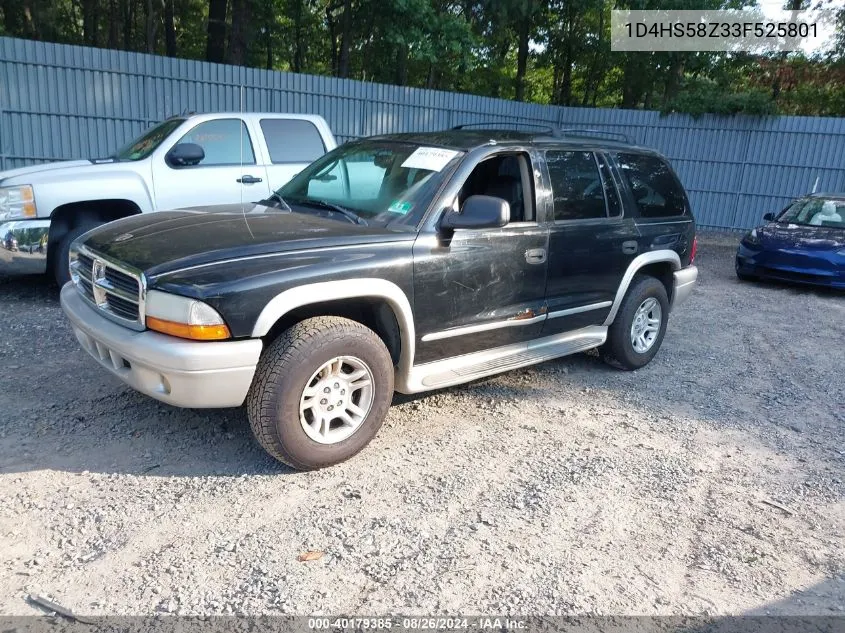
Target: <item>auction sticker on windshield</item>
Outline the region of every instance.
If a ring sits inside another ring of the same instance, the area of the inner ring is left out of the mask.
[[[438,172],[442,170],[459,152],[454,150],[428,147],[419,147],[402,163],[401,167],[411,169],[421,169]]]

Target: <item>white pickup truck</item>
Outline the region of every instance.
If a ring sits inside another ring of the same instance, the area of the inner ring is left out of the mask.
[[[322,116],[266,113],[216,113],[174,117],[164,120],[108,158],[47,163],[0,172],[0,274],[52,272],[60,286],[69,279],[68,256],[70,243],[78,236],[100,224],[134,214],[192,206],[248,202],[266,198],[308,164],[336,146],[335,138]]]

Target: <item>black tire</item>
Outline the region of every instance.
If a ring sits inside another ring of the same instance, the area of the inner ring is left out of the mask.
[[[609,364],[623,370],[635,370],[649,363],[659,350],[664,337],[669,315],[669,304],[666,289],[658,279],[648,276],[635,276],[608,331],[608,339],[600,349],[603,360]],[[635,350],[631,337],[631,330],[637,310],[648,298],[654,298],[659,304],[662,312],[658,331],[651,345],[646,351],[641,353]]]
[[[101,225],[103,223],[89,223],[74,228],[67,232],[60,241],[56,253],[52,260],[52,270],[56,283],[61,287],[70,280],[69,261],[70,244],[81,235]]]
[[[738,279],[742,281],[757,281],[758,277],[741,272],[738,265],[735,264],[735,272]]]
[[[389,352],[377,334],[360,323],[340,317],[315,317],[300,322],[288,329],[269,345],[259,361],[255,376],[246,400],[248,416],[253,433],[261,446],[274,458],[296,469],[307,470],[322,468],[348,459],[364,448],[379,430],[390,406],[394,387],[394,369]],[[372,376],[372,401],[369,411],[352,435],[333,444],[320,444],[307,434],[300,420],[300,400],[309,381],[320,368],[333,359],[341,356],[352,357],[366,364]]]

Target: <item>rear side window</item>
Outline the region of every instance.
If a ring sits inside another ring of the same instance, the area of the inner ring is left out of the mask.
[[[261,119],[260,125],[266,141],[272,163],[310,163],[325,154],[325,148],[322,137],[314,124],[309,121],[292,119]]]
[[[255,164],[255,159],[249,134],[243,121],[239,119],[221,119],[203,122],[196,126],[180,139],[179,143],[193,143],[202,147],[206,156],[200,161],[199,166]]]
[[[546,158],[553,192],[555,221],[564,221],[603,218],[607,217],[604,187],[593,152],[575,151],[546,151]]]
[[[687,198],[682,186],[664,160],[656,156],[619,153],[616,157],[623,177],[627,180],[642,218],[659,218],[686,215],[688,208]]]

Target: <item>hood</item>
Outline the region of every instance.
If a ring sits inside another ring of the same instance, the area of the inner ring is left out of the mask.
[[[51,172],[62,171],[68,173],[83,175],[87,171],[100,168],[101,165],[112,165],[118,162],[113,159],[101,159],[89,160],[72,160],[46,163],[29,166],[0,172],[0,185],[7,186],[35,184],[59,175]]]
[[[362,226],[340,219],[316,214],[285,211],[253,203],[245,203],[169,211],[133,216],[107,224],[85,235],[81,240],[91,250],[137,268],[152,276],[186,267],[245,257],[321,247],[343,246],[381,241],[413,240],[415,233],[381,226]]]
[[[787,248],[797,248],[817,250],[839,249],[845,246],[845,229],[834,227],[810,226],[801,224],[781,223],[773,222],[757,229],[757,232],[763,247],[776,249]]]

